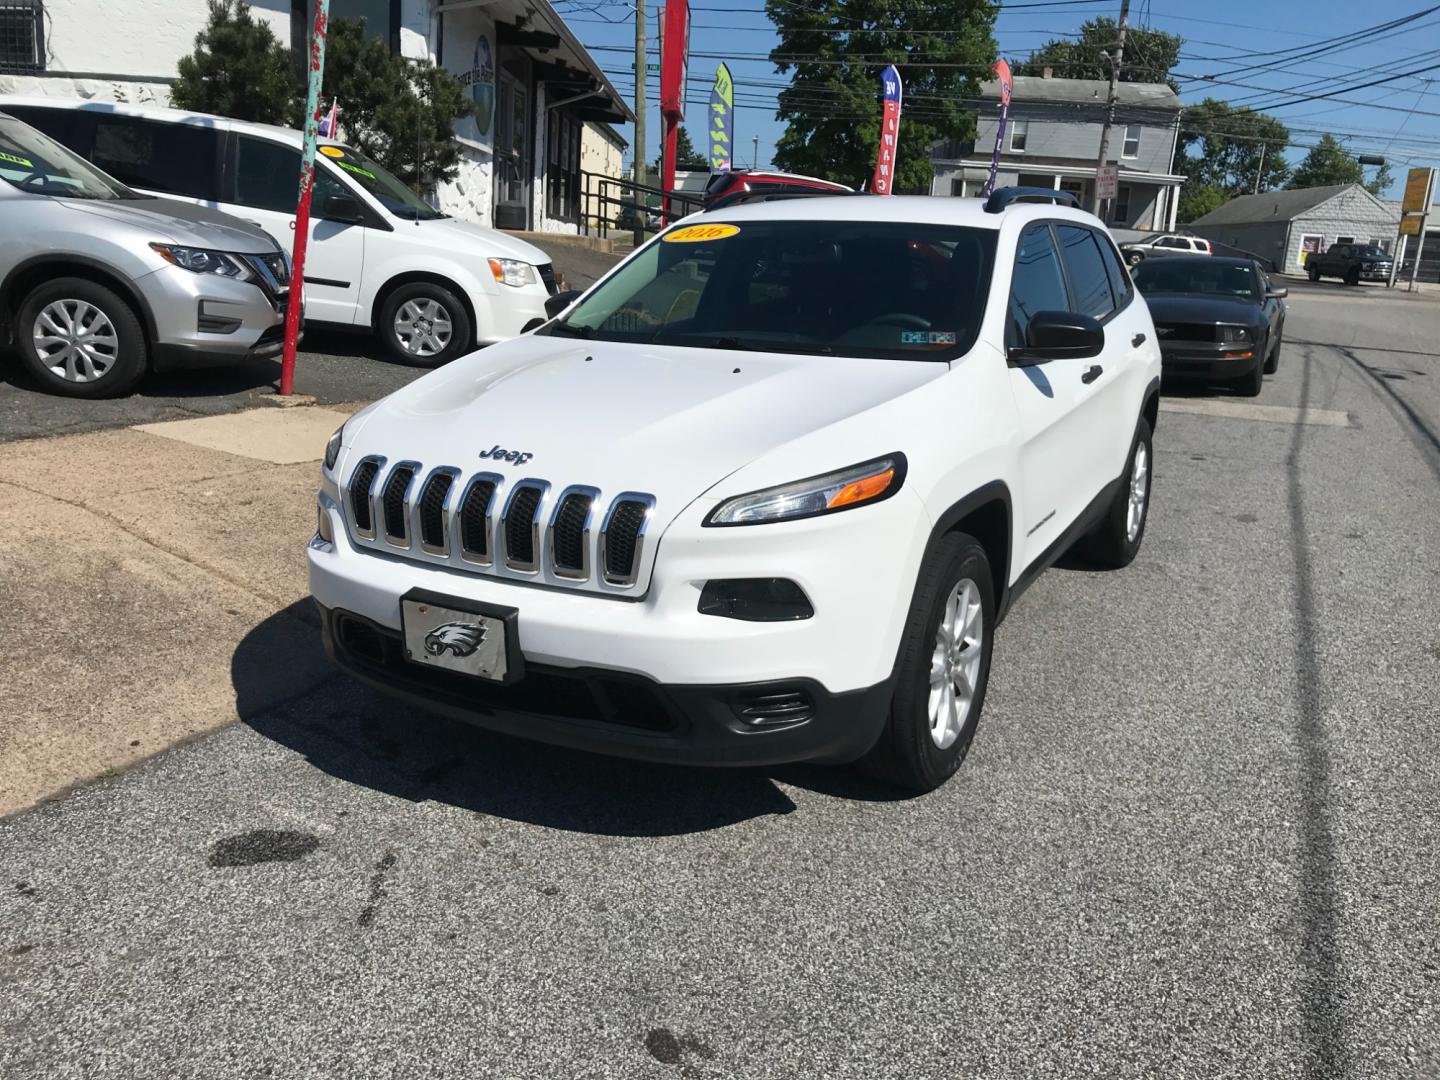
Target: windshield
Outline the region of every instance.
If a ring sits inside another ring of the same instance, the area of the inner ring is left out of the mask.
[[[144,197],[94,167],[71,151],[34,128],[12,117],[0,113],[0,178],[26,192],[55,197],[102,200],[139,199]]]
[[[901,359],[948,360],[965,353],[975,337],[988,294],[995,240],[994,231],[950,226],[852,221],[763,221],[678,225],[637,254],[566,316],[539,332],[636,343]]]
[[[1132,272],[1133,281],[1142,293],[1190,293],[1249,298],[1256,298],[1258,294],[1256,275],[1249,265],[1218,262],[1212,259],[1158,259],[1146,260]]]
[[[348,177],[380,202],[386,210],[398,217],[409,220],[429,220],[448,216],[434,209],[397,178],[372,160],[352,148],[332,145],[322,145],[318,153],[346,173]]]
[[[1375,245],[1369,245],[1365,246],[1357,246],[1354,250],[1354,254],[1359,257],[1368,258],[1379,258],[1384,259],[1389,258],[1388,253],[1380,247]]]

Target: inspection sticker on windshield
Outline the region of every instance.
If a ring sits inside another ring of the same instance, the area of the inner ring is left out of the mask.
[[[741,231],[739,227],[728,224],[705,224],[688,226],[666,234],[662,238],[663,242],[676,243],[694,243],[728,238],[736,235]]]
[[[341,148],[333,146],[320,146],[319,152],[330,158],[336,159],[340,159],[345,156],[344,152]]]
[[[10,162],[28,168],[34,168],[33,162],[27,159],[4,152],[0,150],[0,161]]]
[[[910,331],[902,330],[900,334],[901,345],[932,346],[955,345],[957,341],[956,332],[925,331]]]

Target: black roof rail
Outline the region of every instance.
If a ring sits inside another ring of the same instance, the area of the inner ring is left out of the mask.
[[[997,214],[1016,202],[1038,202],[1049,201],[1079,209],[1078,200],[1072,192],[1048,188],[1012,186],[997,189],[987,198],[984,208],[985,212]]]
[[[850,190],[798,189],[797,190],[765,192],[749,191],[739,191],[720,197],[704,207],[704,212],[710,212],[752,202],[778,201],[799,198],[846,196],[863,195],[868,193]]]

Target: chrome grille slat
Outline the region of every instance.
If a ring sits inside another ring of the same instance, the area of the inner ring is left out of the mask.
[[[495,472],[466,473],[449,464],[429,467],[411,459],[392,462],[378,454],[358,459],[341,491],[346,527],[357,546],[403,554],[409,558],[494,576],[535,578],[546,584],[607,592],[633,591],[647,565],[647,530],[657,499],[648,493],[627,491],[608,499],[594,486],[570,485],[553,496],[551,482],[533,476],[511,480]]]

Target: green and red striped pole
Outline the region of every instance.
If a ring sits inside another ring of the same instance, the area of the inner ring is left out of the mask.
[[[329,0],[315,0],[310,48],[304,137],[298,199],[294,227],[291,279],[285,327],[285,336],[279,394],[287,396],[293,393],[294,370],[303,301],[303,270],[309,231],[310,211],[320,116],[325,44],[328,22]]]

